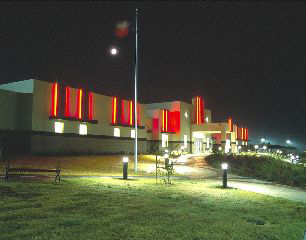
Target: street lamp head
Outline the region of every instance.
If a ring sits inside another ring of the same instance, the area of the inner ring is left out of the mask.
[[[264,138],[261,138],[261,141],[262,143],[266,141],[265,140]]]
[[[287,140],[286,141],[287,144],[291,144],[291,142],[289,139]]]

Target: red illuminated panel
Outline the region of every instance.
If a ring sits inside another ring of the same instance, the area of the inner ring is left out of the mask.
[[[52,86],[52,91],[51,108],[51,116],[55,117],[58,116],[58,90],[59,86],[58,83],[54,83]]]
[[[118,110],[117,112],[118,105],[118,101],[117,97],[113,97],[112,102],[112,124],[117,124],[118,120],[117,119],[117,114]]]
[[[195,114],[196,124],[199,124],[204,123],[204,101],[202,97],[197,96],[196,98],[195,96]]]
[[[174,111],[176,112],[170,112],[169,115],[170,116],[169,119],[170,122],[169,127],[170,132],[172,132],[176,133],[180,132],[180,112],[178,111]]]
[[[67,87],[65,89],[65,115],[66,117],[70,117],[70,89],[71,88]]]
[[[231,116],[228,120],[229,131],[232,132],[233,132],[233,124]]]
[[[124,101],[122,98],[121,103],[121,114],[122,112],[121,117],[121,123],[124,124],[125,124],[125,119],[124,114],[125,116],[124,105]]]
[[[88,108],[89,106],[88,111],[88,116],[89,120],[93,120],[93,93],[91,92],[89,92],[88,98],[89,96],[89,101],[88,103],[89,105]]]
[[[140,126],[140,105],[141,104],[137,103],[137,125]]]
[[[248,141],[246,140],[248,140],[247,133],[247,128],[244,128],[244,140]]]

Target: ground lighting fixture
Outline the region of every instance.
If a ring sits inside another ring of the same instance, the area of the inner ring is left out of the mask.
[[[123,157],[123,179],[128,179],[128,164],[129,160],[128,157]]]

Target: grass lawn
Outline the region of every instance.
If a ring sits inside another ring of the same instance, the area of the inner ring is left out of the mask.
[[[52,156],[48,157],[44,156],[18,156],[13,158],[9,160],[11,168],[12,167],[46,168],[49,169],[55,168],[59,164],[62,170],[61,175],[66,175],[93,176],[115,176],[122,175],[122,156],[118,155],[90,155],[88,156]],[[137,175],[155,175],[155,156],[149,155],[140,155],[138,161],[138,171]],[[134,168],[134,156],[130,154],[129,159],[129,175],[135,175],[133,170]],[[0,160],[0,175],[4,173],[5,169],[5,162]]]
[[[56,183],[51,180],[12,180],[8,182],[0,181],[0,239],[6,240],[15,239],[61,239],[70,240],[87,239],[177,239],[256,240],[300,240],[306,226],[306,205],[282,199],[235,189],[222,189],[204,180],[174,180],[174,185],[170,186],[155,185],[155,179],[142,179],[125,181],[120,179],[82,178],[64,178],[60,183]]]

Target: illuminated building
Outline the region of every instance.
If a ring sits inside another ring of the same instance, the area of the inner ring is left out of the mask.
[[[205,102],[203,96],[195,96],[190,103],[179,101],[145,104],[139,103],[135,105],[133,99],[126,99],[120,96],[107,96],[97,93],[92,89],[79,89],[56,82],[53,83],[32,79],[0,85],[0,137],[4,139],[9,136],[16,152],[29,153],[57,153],[61,154],[72,153],[133,153],[135,133],[134,124],[134,110],[136,105],[138,112],[138,148],[140,153],[148,153],[157,145],[161,148],[174,148],[178,150],[183,147],[184,151],[196,153],[211,151],[215,147],[220,147],[226,152],[237,153],[237,145],[248,145],[248,128],[237,126],[230,117],[227,122],[219,123],[213,123],[211,111],[205,108]]]

